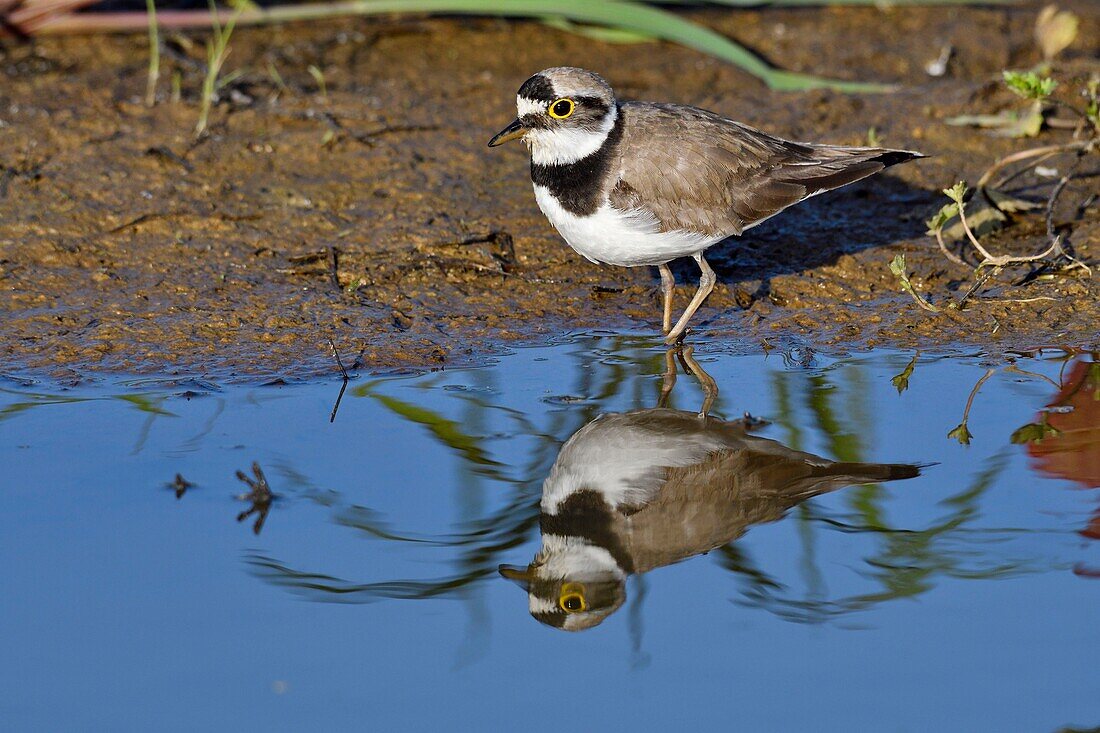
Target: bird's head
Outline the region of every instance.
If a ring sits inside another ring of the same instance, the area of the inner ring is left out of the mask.
[[[597,151],[611,132],[618,115],[614,92],[604,79],[592,72],[572,67],[556,67],[541,71],[524,82],[517,94],[517,118],[489,141],[489,146],[493,147],[514,139],[522,139],[530,147],[533,162],[540,165],[566,165],[577,161]]]
[[[517,583],[528,592],[530,613],[537,620],[547,625],[569,631],[579,631],[595,627],[623,604],[626,598],[625,585],[626,575],[609,556],[603,558],[599,549],[588,546],[571,546],[559,551],[548,551],[545,547],[527,568],[503,565],[498,568],[501,576]]]

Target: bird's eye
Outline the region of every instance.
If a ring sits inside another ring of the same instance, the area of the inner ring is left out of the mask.
[[[551,104],[548,111],[551,117],[558,119],[563,119],[568,117],[574,112],[575,104],[571,99],[563,98],[555,101]]]
[[[587,604],[584,595],[584,586],[579,583],[570,583],[563,584],[561,593],[559,599],[559,607],[567,613],[575,613],[587,610]]]
[[[559,603],[560,607],[568,613],[574,613],[586,610],[586,604],[582,595],[574,593],[564,595],[560,598]]]

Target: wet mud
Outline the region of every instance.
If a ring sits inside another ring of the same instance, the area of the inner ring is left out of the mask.
[[[565,246],[535,206],[522,145],[487,150],[486,140],[514,116],[514,90],[530,73],[551,65],[580,65],[604,73],[622,97],[693,103],[791,138],[866,145],[870,128],[884,146],[918,149],[932,156],[807,202],[710,252],[721,283],[697,316],[695,340],[748,351],[788,344],[835,351],[885,345],[924,348],[966,346],[997,352],[1046,346],[1100,347],[1100,281],[1081,272],[1029,277],[1026,267],[1006,271],[977,291],[964,311],[930,315],[900,291],[887,263],[902,252],[916,288],[941,303],[968,290],[973,273],[944,259],[923,223],[945,200],[939,190],[962,178],[973,181],[995,160],[1029,144],[943,124],[953,114],[1000,111],[1017,103],[999,82],[1000,71],[1039,62],[1031,34],[1038,4],[1003,8],[956,8],[694,11],[690,14],[787,69],[901,85],[895,94],[776,93],[729,65],[668,44],[607,45],[532,23],[461,19],[374,19],[238,30],[226,72],[241,71],[222,88],[207,136],[195,139],[204,56],[203,34],[166,34],[158,104],[143,105],[148,47],[143,36],[49,39],[0,49],[0,368],[76,378],[103,371],[186,371],[228,378],[298,377],[335,370],[327,339],[333,338],[346,362],[371,370],[445,366],[479,360],[503,346],[581,328],[660,329],[656,271],[594,266]],[[1055,220],[1073,225],[1070,243],[1079,260],[1095,264],[1100,240],[1098,208],[1076,208],[1099,181],[1095,163],[1066,189]],[[1083,78],[1099,69],[1100,6],[1084,1],[1067,4],[1083,18],[1079,38],[1058,65],[1062,78]],[[1046,248],[1045,222],[1033,215],[1015,221],[987,244],[997,253],[1032,254]],[[676,265],[679,307],[685,305],[698,275],[690,261]],[[931,79],[923,69],[947,43],[955,48],[945,77]],[[1041,200],[1053,181],[1020,182]],[[1066,140],[1066,131],[1048,131],[1041,140]]]

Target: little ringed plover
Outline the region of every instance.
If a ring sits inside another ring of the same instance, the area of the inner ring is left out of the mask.
[[[531,173],[537,205],[572,248],[593,262],[632,267],[656,265],[661,275],[663,298],[663,330],[669,344],[681,338],[690,319],[714,287],[716,276],[702,255],[709,247],[754,226],[809,197],[855,182],[893,165],[924,156],[914,151],[791,142],[696,107],[643,102],[619,102],[609,84],[596,73],[577,68],[559,67],[543,70],[525,81],[517,93],[517,118],[489,141],[490,148],[519,137],[531,152]],[[702,271],[698,290],[674,327],[671,320],[674,279],[667,263],[684,255],[693,257]]]

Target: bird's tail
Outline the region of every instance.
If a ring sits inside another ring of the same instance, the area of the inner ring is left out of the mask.
[[[841,483],[852,484],[874,483],[913,478],[920,475],[921,469],[928,465],[904,464],[887,464],[844,462],[838,462],[822,466],[815,471],[816,475],[822,478],[829,478]]]
[[[865,178],[888,167],[927,156],[919,152],[893,149],[817,145],[813,147],[814,156],[812,162],[801,162],[784,166],[777,178],[789,183],[796,183],[805,187],[807,196],[841,187]]]

